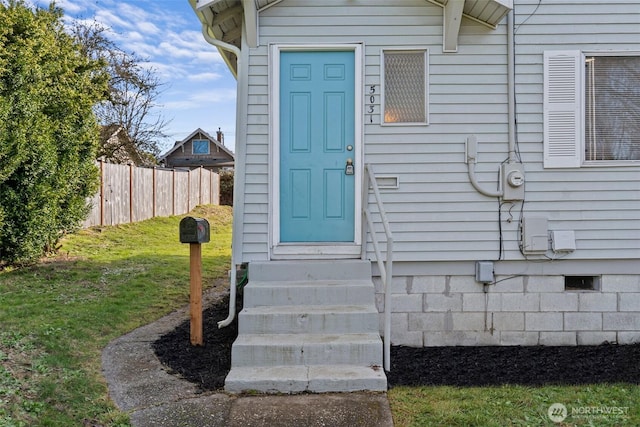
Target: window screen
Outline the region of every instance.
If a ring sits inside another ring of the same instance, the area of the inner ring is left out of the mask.
[[[630,160],[640,160],[640,57],[622,56],[586,56],[585,68],[585,161]]]
[[[384,123],[427,123],[427,84],[426,79],[427,69],[427,51],[422,49],[417,51],[383,51],[384,80]]]

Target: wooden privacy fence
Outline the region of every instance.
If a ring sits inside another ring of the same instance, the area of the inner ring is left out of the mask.
[[[183,214],[202,204],[219,204],[219,174],[201,167],[191,170],[137,167],[132,165],[113,164],[100,161],[100,188],[97,194],[89,200],[92,207],[91,212],[83,224],[84,228],[99,225],[114,225],[139,221],[159,216],[166,216]]]

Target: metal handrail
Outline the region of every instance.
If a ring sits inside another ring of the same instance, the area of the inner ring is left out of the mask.
[[[362,259],[365,259],[367,251],[366,247],[367,241],[366,237],[369,230],[381,278],[384,291],[384,368],[388,373],[390,369],[391,299],[393,256],[393,237],[377,184],[372,166],[366,163],[364,167],[363,210],[364,222],[362,244]],[[386,254],[385,252],[384,262],[376,234],[368,201],[369,193],[369,186],[372,188],[379,214],[384,230],[386,237]]]

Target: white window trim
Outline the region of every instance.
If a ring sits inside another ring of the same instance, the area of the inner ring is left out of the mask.
[[[585,57],[590,56],[640,56],[640,51],[589,51],[571,50],[567,51],[544,51],[543,118],[543,137],[544,155],[543,164],[545,168],[612,167],[639,166],[640,160],[586,160],[585,155],[585,133],[584,124],[586,103],[584,99],[585,87],[584,77],[585,69]],[[566,93],[573,91],[574,99],[568,98],[560,99],[556,97],[550,98],[550,89],[552,85]],[[573,127],[569,121],[571,117],[574,121]],[[569,78],[573,71],[573,81]],[[561,77],[554,81],[554,76]],[[564,123],[564,125],[554,125],[557,123]],[[554,136],[554,128],[558,131]]]
[[[430,122],[429,99],[429,85],[430,81],[429,74],[429,49],[425,47],[418,47],[393,48],[385,49],[381,49],[380,58],[380,62],[381,98],[381,103],[380,122],[381,126],[427,126]],[[386,52],[394,53],[405,52],[420,52],[424,53],[425,64],[425,73],[424,77],[425,89],[425,97],[424,101],[425,115],[425,122],[385,122],[385,111],[386,107],[385,100],[385,75],[384,56]]]

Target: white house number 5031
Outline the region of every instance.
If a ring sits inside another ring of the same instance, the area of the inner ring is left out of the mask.
[[[370,85],[367,92],[366,109],[367,114],[369,123],[374,123],[374,118],[376,98],[376,85]]]

